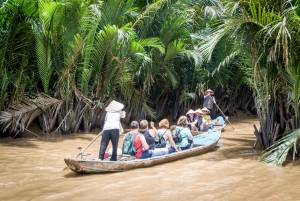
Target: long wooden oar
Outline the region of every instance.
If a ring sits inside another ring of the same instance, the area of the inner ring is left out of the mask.
[[[82,151],[82,147],[78,147],[79,150],[80,148],[80,153],[77,155],[75,159],[77,159],[80,155],[82,160],[85,155],[84,152],[100,135],[102,135],[103,131],[102,131],[87,145]],[[68,166],[63,169],[64,170],[65,170],[69,168]],[[89,155],[91,154],[86,154]]]
[[[224,116],[225,120],[227,120],[231,127],[235,130],[235,129],[231,124],[228,119],[228,117],[227,119],[225,115],[216,103],[214,103],[222,114]]]
[[[81,156],[82,159],[85,154],[84,155],[84,151],[99,137],[101,134],[102,136],[103,131],[102,131],[87,145],[82,151],[81,149],[83,148],[79,147],[80,151],[80,152],[76,157],[77,160],[78,156],[82,155]]]

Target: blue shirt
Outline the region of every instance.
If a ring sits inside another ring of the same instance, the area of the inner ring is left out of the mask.
[[[177,146],[182,147],[186,147],[188,144],[188,140],[189,136],[191,136],[192,135],[189,129],[187,128],[178,127],[174,128],[177,129],[181,130],[180,132],[182,139],[183,140],[179,143],[176,143]]]

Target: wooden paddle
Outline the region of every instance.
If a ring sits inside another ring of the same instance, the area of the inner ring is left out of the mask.
[[[81,158],[82,160],[83,156],[85,156],[84,151],[98,138],[101,134],[102,136],[103,131],[102,131],[87,145],[82,151],[82,147],[80,146],[77,148],[81,151],[80,152],[76,157],[75,159],[77,159],[81,154]],[[66,166],[63,170],[69,169],[68,165],[67,168]],[[86,154],[89,155],[91,154]]]
[[[77,160],[78,156],[82,155],[81,156],[81,158],[85,155],[84,152],[101,134],[102,136],[103,131],[101,131],[87,146],[82,150],[81,151],[82,147],[78,147],[79,150],[80,148],[80,152],[76,157]]]
[[[229,118],[226,118],[225,114],[224,114],[217,104],[214,102],[214,103],[217,107],[226,120],[227,120],[231,127],[235,130],[235,129],[231,124],[228,119]]]

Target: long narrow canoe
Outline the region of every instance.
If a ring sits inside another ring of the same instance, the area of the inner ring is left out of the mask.
[[[143,159],[124,160],[124,159],[117,161],[108,161],[104,160],[102,161],[94,159],[95,158],[85,159],[65,158],[64,160],[67,165],[72,171],[80,173],[101,173],[106,172],[125,171],[136,168],[140,168],[152,166],[161,164],[193,156],[205,153],[214,149],[216,146],[221,135],[221,130],[210,130],[204,133],[194,136],[194,147],[190,149],[161,156],[151,158]]]

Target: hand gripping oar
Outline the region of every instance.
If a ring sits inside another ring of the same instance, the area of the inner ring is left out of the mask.
[[[227,117],[226,119],[226,117],[222,111],[216,103],[214,101],[214,103],[222,114],[224,116],[225,120],[227,120],[231,127],[235,130],[235,129],[231,124],[228,119]]]
[[[78,147],[79,150],[80,148],[80,153],[76,156],[76,160],[81,154],[81,158],[82,160],[83,156],[85,156],[84,152],[98,137],[104,132],[102,131],[87,145],[82,151],[82,147]]]

